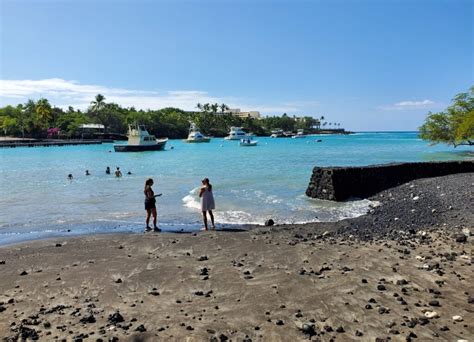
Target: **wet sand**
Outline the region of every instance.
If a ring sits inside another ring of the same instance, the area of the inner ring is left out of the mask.
[[[473,219],[469,204],[473,201],[474,174],[465,174],[415,181],[376,195],[382,204],[364,217],[336,223],[259,227],[240,232],[213,231],[193,234],[135,234],[105,235],[29,242],[0,248],[0,335],[5,339],[75,340],[188,341],[292,341],[317,340],[326,341],[473,340],[474,334]],[[412,218],[414,204],[417,219]],[[421,194],[413,194],[416,188]]]

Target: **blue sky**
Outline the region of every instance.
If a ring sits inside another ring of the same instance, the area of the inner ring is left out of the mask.
[[[428,111],[439,111],[447,106],[454,95],[474,85],[473,60],[473,44],[474,2],[469,0],[431,1],[354,0],[342,1],[225,1],[71,1],[46,1],[0,0],[0,20],[1,34],[0,105],[15,104],[44,96],[56,105],[85,108],[96,93],[102,92],[108,100],[127,106],[156,109],[166,106],[175,106],[190,110],[199,102],[221,102],[247,110],[259,110],[265,115],[281,114],[323,116],[332,121],[352,130],[414,130],[421,124]]]

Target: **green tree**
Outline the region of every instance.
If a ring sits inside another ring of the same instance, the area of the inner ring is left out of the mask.
[[[223,103],[219,106],[220,108],[222,113],[223,113],[230,108],[225,104]]]
[[[210,106],[213,113],[217,113],[219,106],[217,103],[215,103]]]
[[[95,112],[96,113],[100,112],[101,110],[105,108],[106,103],[105,102],[105,96],[101,95],[103,94],[98,94],[94,97],[96,98],[90,103],[91,105],[91,110]]]
[[[37,117],[39,121],[41,128],[49,128],[51,122],[53,118],[53,115],[52,108],[48,100],[44,98],[40,98],[37,102],[36,105],[36,109]]]
[[[429,113],[423,125],[419,128],[420,132],[420,138],[430,141],[434,144],[443,143],[455,146],[463,145],[474,146],[474,85],[469,92],[463,93],[456,95],[449,107],[445,111],[437,113]]]

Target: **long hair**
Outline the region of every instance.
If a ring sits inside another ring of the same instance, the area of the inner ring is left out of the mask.
[[[211,192],[212,190],[212,185],[210,183],[208,178],[204,178],[203,180],[204,184],[206,184],[208,187]]]
[[[146,180],[144,188],[146,191],[147,187],[148,187],[152,185],[153,184],[153,180],[154,179],[150,178]]]

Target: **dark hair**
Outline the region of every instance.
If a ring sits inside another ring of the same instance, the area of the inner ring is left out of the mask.
[[[212,185],[210,183],[208,178],[205,178],[201,181],[208,186],[211,191],[212,191]]]
[[[150,178],[146,180],[145,185],[145,189],[146,191],[147,186],[151,186],[154,182],[152,178]]]

